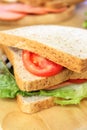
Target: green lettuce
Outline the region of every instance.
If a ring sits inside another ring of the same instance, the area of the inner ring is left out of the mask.
[[[82,25],[84,29],[85,27],[87,30],[87,12],[85,12],[86,19],[84,21]]]
[[[80,84],[74,84],[67,86],[65,86],[65,87],[54,90],[48,91],[41,90],[41,91],[40,95],[47,96],[51,96],[55,97],[55,100],[54,100],[56,104],[66,105],[71,104],[76,104],[80,103],[80,102],[83,98],[87,98],[87,81],[86,83]]]
[[[30,96],[39,95],[40,91],[33,92],[29,92],[21,91],[18,87],[15,80],[14,75],[13,77],[12,73],[10,73],[6,66],[2,61],[1,59],[0,61],[0,98],[14,98],[18,95],[16,94],[21,94],[23,96]]]
[[[17,94],[19,90],[15,81],[14,77],[9,71],[3,62],[0,60],[0,98],[12,98],[16,97],[16,93]]]
[[[34,95],[43,96],[49,96],[54,97],[55,100],[53,101],[57,104],[65,105],[72,104],[76,104],[80,103],[81,100],[85,98],[87,98],[87,82],[82,84],[74,84],[60,88],[53,90],[42,90],[31,92],[27,92],[19,90],[19,89],[14,78],[14,77],[9,71],[2,61],[0,59],[0,98],[14,98],[19,94],[23,96],[36,96]]]
[[[82,25],[84,29],[85,27],[87,30],[87,20],[85,20]]]

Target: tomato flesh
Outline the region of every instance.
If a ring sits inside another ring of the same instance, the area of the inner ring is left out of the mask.
[[[26,69],[31,73],[38,76],[42,76],[47,77],[55,75],[59,73],[63,70],[63,66],[62,66],[51,61],[38,55],[38,54],[33,53],[26,50],[23,50],[22,55],[23,63]]]
[[[86,82],[87,82],[87,79],[69,79],[68,81],[72,83],[80,84]]]

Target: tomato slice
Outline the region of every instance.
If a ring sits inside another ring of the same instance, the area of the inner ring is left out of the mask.
[[[63,70],[63,66],[62,66],[51,61],[38,55],[38,54],[33,53],[26,50],[23,50],[22,55],[23,63],[26,69],[31,73],[38,76],[43,76],[47,77],[55,75],[59,73]]]
[[[80,84],[86,82],[87,82],[87,79],[69,79],[68,81],[72,83]]]

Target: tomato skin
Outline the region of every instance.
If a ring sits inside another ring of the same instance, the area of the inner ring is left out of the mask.
[[[68,81],[72,83],[80,84],[86,82],[87,82],[87,79],[69,79]]]
[[[47,77],[55,75],[59,73],[63,70],[63,66],[57,64],[49,60],[38,55],[33,53],[26,50],[23,50],[22,55],[22,57],[23,63],[26,69],[31,73],[38,76]]]

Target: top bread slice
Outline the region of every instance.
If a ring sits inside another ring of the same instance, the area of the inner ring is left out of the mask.
[[[10,46],[22,49],[28,50],[32,52],[37,53],[42,56],[47,58],[73,71],[81,73],[82,72],[87,71],[87,31],[83,29],[76,28],[70,27],[66,27],[54,25],[38,25],[40,26],[36,26],[24,27],[20,28],[11,30],[3,31],[0,32],[0,44],[7,45],[5,46]]]

